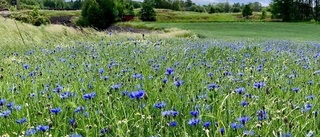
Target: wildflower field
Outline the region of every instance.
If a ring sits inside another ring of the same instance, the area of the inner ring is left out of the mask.
[[[139,136],[143,137],[182,136],[198,137],[229,136],[277,136],[281,137],[300,136],[306,136],[311,137],[319,134],[319,106],[318,100],[320,85],[320,43],[310,42],[274,41],[270,40],[256,41],[230,41],[202,39],[194,40],[182,38],[155,38],[143,40],[132,37],[120,37],[111,33],[96,41],[77,41],[72,44],[59,44],[52,40],[31,46],[7,48],[0,49],[1,60],[0,67],[0,135],[21,136],[52,136],[56,137],[65,136],[75,137],[86,136]]]

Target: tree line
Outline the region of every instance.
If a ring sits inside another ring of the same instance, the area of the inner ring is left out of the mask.
[[[258,12],[262,11],[263,7],[261,3],[259,2],[255,2],[246,4],[242,3],[237,3],[231,4],[228,2],[213,3],[206,5],[199,5],[195,4],[192,0],[154,0],[154,7],[156,8],[165,9],[169,9],[177,11],[187,11],[202,12],[221,13],[228,13],[232,12],[236,13],[240,12],[244,9],[245,5],[250,5],[253,11]]]
[[[80,10],[85,0],[67,0],[69,1],[63,0],[14,0],[17,1],[17,8],[20,9],[32,9],[37,8],[42,9],[46,9],[65,10]],[[13,0],[0,0],[0,8],[9,8],[9,6],[13,6],[12,3]],[[141,2],[134,1],[130,0],[131,1],[125,1],[128,2],[135,8],[140,8],[141,6]],[[116,0],[115,2],[118,3],[122,3],[123,1]],[[6,4],[1,4],[4,3]]]
[[[320,0],[273,0],[271,4],[270,5],[273,19],[274,18],[282,19],[284,21],[300,21],[315,20],[320,21]]]

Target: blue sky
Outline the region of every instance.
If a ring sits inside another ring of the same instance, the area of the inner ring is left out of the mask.
[[[270,0],[228,0],[230,2],[228,3],[233,3],[237,2],[242,3],[246,3],[258,1],[258,2],[262,3],[263,7],[264,6],[270,5],[268,4],[272,1]],[[193,2],[197,4],[202,4],[200,5],[204,4],[213,3],[222,2],[226,2],[227,0],[192,0]],[[142,0],[134,0],[137,1],[144,1]]]

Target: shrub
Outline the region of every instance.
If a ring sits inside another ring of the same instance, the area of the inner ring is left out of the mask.
[[[267,17],[267,11],[268,10],[264,9],[262,11],[261,19],[266,19]]]
[[[50,24],[50,21],[47,17],[43,16],[39,16],[35,18],[34,17],[33,25],[38,26]]]
[[[36,7],[33,11],[29,12],[25,12],[15,13],[11,15],[11,18],[15,18],[13,19],[26,23],[32,24],[36,26],[38,26],[50,24],[50,22],[49,18],[45,16],[40,14],[37,8]]]
[[[153,1],[151,0],[144,0],[143,4],[142,5],[142,9],[140,11],[140,19],[143,21],[156,21],[156,13],[153,6]]]

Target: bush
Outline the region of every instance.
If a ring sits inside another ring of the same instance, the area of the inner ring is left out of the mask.
[[[13,19],[26,23],[32,24],[36,26],[38,26],[50,24],[50,22],[49,18],[45,16],[40,14],[37,8],[36,7],[33,11],[29,12],[25,12],[15,13],[11,15],[11,18],[15,18]]]
[[[268,10],[264,9],[262,11],[261,19],[266,19],[267,17],[267,11]]]
[[[151,0],[144,0],[144,1],[142,5],[142,9],[140,11],[140,19],[143,21],[156,21],[156,13],[154,9],[153,8],[153,1]]]
[[[50,24],[50,21],[47,17],[43,16],[39,16],[35,18],[33,22],[33,25],[38,26]]]

